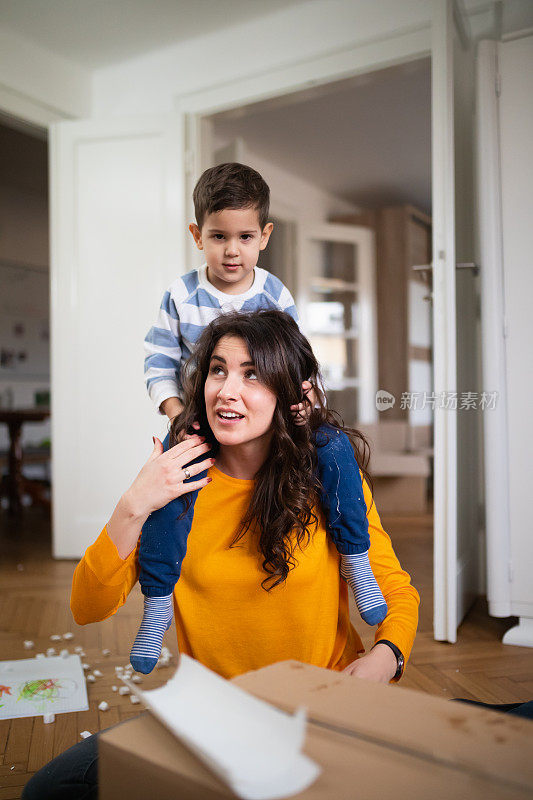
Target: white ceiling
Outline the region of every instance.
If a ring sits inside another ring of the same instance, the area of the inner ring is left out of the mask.
[[[101,67],[197,36],[227,28],[239,22],[265,16],[280,9],[298,4],[304,0],[0,0],[0,25],[27,40],[90,69]]]
[[[410,203],[429,213],[431,208],[431,66],[428,58],[276,100],[238,109],[213,117],[216,140],[227,142],[240,136],[249,150],[290,172],[346,200],[365,207],[374,207],[385,204]]]

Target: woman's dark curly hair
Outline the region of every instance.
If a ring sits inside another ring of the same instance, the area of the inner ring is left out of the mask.
[[[313,432],[324,423],[343,430],[349,435],[361,471],[368,482],[369,447],[363,435],[355,430],[346,428],[328,407],[322,391],[319,366],[308,341],[290,315],[276,310],[264,310],[249,313],[233,312],[219,316],[206,327],[198,340],[194,355],[184,373],[184,411],[171,423],[170,446],[178,442],[184,431],[192,432],[192,425],[196,420],[200,425],[199,433],[205,436],[215,456],[219,446],[208,423],[204,397],[204,387],[209,372],[212,353],[222,337],[238,337],[245,342],[258,378],[277,398],[272,424],[272,436],[269,456],[256,474],[254,490],[249,507],[234,540],[235,545],[248,530],[257,530],[259,538],[258,544],[263,557],[263,568],[267,574],[262,586],[268,590],[285,581],[289,572],[296,564],[294,550],[309,542],[311,531],[318,520],[314,510],[318,503],[320,484],[316,475],[316,449],[313,442]],[[302,386],[303,381],[310,381],[316,397],[316,406],[312,408],[305,424],[297,425],[290,407],[304,401]]]

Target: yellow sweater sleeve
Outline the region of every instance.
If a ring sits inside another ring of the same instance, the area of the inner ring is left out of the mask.
[[[138,570],[137,547],[125,560],[121,558],[105,527],[98,538],[87,550],[74,571],[71,595],[71,608],[75,621],[82,625],[103,620],[114,614],[125,602],[128,595],[138,579]]]
[[[395,644],[401,651],[407,663],[415,638],[418,622],[418,610],[420,599],[417,590],[412,586],[409,574],[403,570],[394,552],[390,538],[384,530],[369,487],[363,480],[364,495],[368,510],[367,514],[369,525],[370,544],[369,559],[375,577],[380,587],[388,606],[388,612],[386,617],[376,630],[375,641],[386,639]]]

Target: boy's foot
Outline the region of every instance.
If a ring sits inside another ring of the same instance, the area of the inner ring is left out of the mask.
[[[341,555],[341,574],[353,591],[358,610],[363,620],[370,625],[380,624],[384,619],[387,613],[387,605],[372,571],[368,556],[368,551],[359,554]]]
[[[144,608],[143,619],[130,654],[130,661],[135,670],[144,674],[149,674],[154,668],[161,654],[163,636],[172,623],[173,611],[172,600],[173,594],[163,597],[144,597]]]

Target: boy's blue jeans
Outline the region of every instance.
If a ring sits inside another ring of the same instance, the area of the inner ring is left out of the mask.
[[[314,434],[317,456],[317,472],[322,488],[320,496],[322,508],[326,517],[327,529],[341,555],[358,554],[368,551],[370,544],[368,529],[367,512],[359,468],[349,439],[343,432],[329,425],[322,425]],[[193,518],[198,490],[178,498],[150,515],[143,527],[139,549],[140,583],[143,594],[149,597],[164,597],[172,593],[179,578]],[[189,479],[195,481],[205,476],[205,472]],[[168,436],[163,447],[168,450]]]

